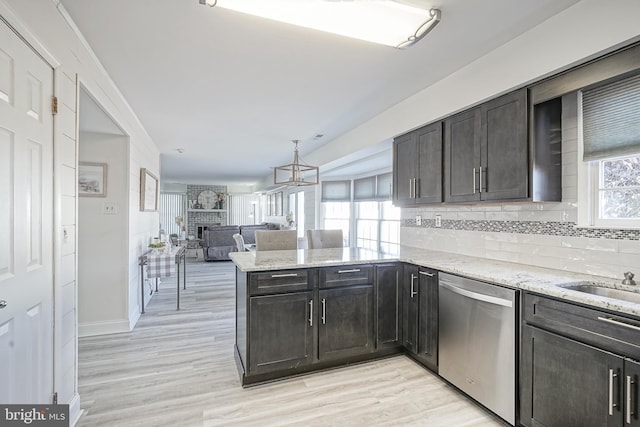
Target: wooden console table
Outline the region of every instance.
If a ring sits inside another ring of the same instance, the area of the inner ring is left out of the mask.
[[[180,310],[180,264],[182,261],[183,288],[186,290],[186,266],[185,247],[181,246],[174,246],[170,252],[159,252],[152,250],[148,251],[139,257],[138,264],[140,266],[141,294],[141,314],[145,314],[145,306],[144,302],[145,298],[144,282],[145,278],[145,266],[152,267],[152,271],[147,271],[147,278],[156,278],[156,292],[158,291],[157,284],[157,278],[171,276],[174,262],[176,267],[177,279],[177,288],[176,298],[177,310]]]

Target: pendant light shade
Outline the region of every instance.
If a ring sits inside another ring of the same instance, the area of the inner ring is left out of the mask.
[[[298,151],[298,146],[299,140],[292,140],[295,146],[293,162],[285,165],[274,167],[274,185],[297,186],[317,185],[319,182],[319,167],[304,164],[300,159]]]

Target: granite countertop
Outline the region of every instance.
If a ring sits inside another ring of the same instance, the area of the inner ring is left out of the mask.
[[[431,250],[403,247],[397,256],[381,254],[375,251],[351,248],[305,250],[307,249],[277,251],[230,253],[231,258],[240,271],[247,272],[288,269],[348,265],[364,263],[379,263],[395,261],[405,262],[471,278],[519,289],[527,290],[578,303],[640,317],[640,304],[609,298],[568,289],[566,287],[579,282],[586,282],[612,288],[632,290],[640,293],[640,285],[636,287],[623,286],[620,280],[501,261],[492,260]]]

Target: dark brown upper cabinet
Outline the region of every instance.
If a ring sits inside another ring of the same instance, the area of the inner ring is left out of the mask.
[[[497,201],[528,198],[529,178],[528,115],[526,89],[521,89],[449,118],[445,120],[445,157],[444,166],[445,202],[453,202]]]
[[[406,206],[439,203],[443,201],[442,192],[442,122],[436,122],[394,139],[394,152],[393,201],[396,206]]]

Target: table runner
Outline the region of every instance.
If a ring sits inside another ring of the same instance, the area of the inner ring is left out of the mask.
[[[175,271],[175,266],[176,262],[175,257],[176,253],[180,250],[180,247],[173,247],[170,252],[159,252],[153,251],[147,255],[147,277],[150,278],[167,277],[172,275]]]

